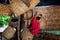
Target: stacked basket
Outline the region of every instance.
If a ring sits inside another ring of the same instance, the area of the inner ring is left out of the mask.
[[[10,16],[13,14],[15,14],[17,16],[22,15],[20,14],[25,14],[25,12],[29,11],[30,14],[31,13],[32,14],[31,10],[30,12],[29,10],[34,8],[40,1],[41,0],[10,0],[10,5],[6,5],[2,4],[0,6],[0,15],[4,15],[7,16],[5,15]],[[8,39],[11,39],[15,33],[15,31],[13,27],[9,26],[8,28],[7,26],[7,30],[6,28],[4,32],[3,31],[3,36]],[[26,15],[24,15],[24,16],[25,16]],[[30,16],[29,17],[30,19]],[[25,17],[25,19],[26,19],[26,18]],[[13,32],[12,33],[12,31],[13,31]],[[10,34],[11,34],[11,35],[10,36]]]

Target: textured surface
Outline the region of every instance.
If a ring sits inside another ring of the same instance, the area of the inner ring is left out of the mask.
[[[46,20],[46,24],[45,29],[48,30],[59,30],[60,28],[60,6],[52,6],[48,7],[45,7],[41,8],[43,7],[39,8],[35,8],[35,12],[42,14],[42,15],[45,19],[43,20]]]
[[[8,5],[0,4],[0,15],[11,15],[11,11]]]

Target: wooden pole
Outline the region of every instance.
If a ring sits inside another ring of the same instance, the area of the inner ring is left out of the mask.
[[[17,33],[18,40],[20,40],[20,15],[18,18],[18,22]]]

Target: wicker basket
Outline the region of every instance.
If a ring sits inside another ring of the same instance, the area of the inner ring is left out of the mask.
[[[26,6],[21,0],[11,0],[10,3],[11,9],[16,15],[17,16],[22,14],[28,10],[27,4]]]
[[[28,7],[32,9],[34,7],[41,1],[39,0],[22,0]]]
[[[30,2],[30,7],[29,8],[31,9],[37,5],[40,1],[41,0],[29,0]]]
[[[7,39],[11,39],[14,35],[16,31],[17,30],[13,30],[15,29],[9,26],[10,27],[6,28],[4,32],[2,33],[5,38]]]
[[[11,10],[10,10],[8,5],[0,4],[0,15],[11,15]]]
[[[22,0],[28,7],[32,9],[34,7],[41,1],[39,0]]]
[[[24,13],[24,19],[27,20],[32,18],[33,16],[33,10],[29,10],[28,12]]]
[[[23,32],[22,33],[22,40],[32,40],[33,38],[33,36],[28,29],[29,28],[24,28]]]
[[[36,0],[30,2],[30,5],[29,8],[27,4],[26,6],[26,2],[28,2],[29,3],[28,1],[24,2],[23,0],[10,0],[10,6],[12,11],[18,16],[26,12],[31,9],[31,8],[36,6],[38,2],[39,4],[39,2],[38,0],[34,1]],[[33,4],[33,2],[34,2],[34,3]]]

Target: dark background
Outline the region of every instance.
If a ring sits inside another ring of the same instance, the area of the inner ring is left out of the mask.
[[[37,5],[40,6],[51,5],[60,5],[60,0],[41,0],[41,2]]]
[[[41,2],[36,6],[41,6],[52,5],[60,5],[60,0],[41,0]],[[0,3],[4,3],[5,0],[0,0]],[[9,4],[9,1],[7,1],[7,4]]]

